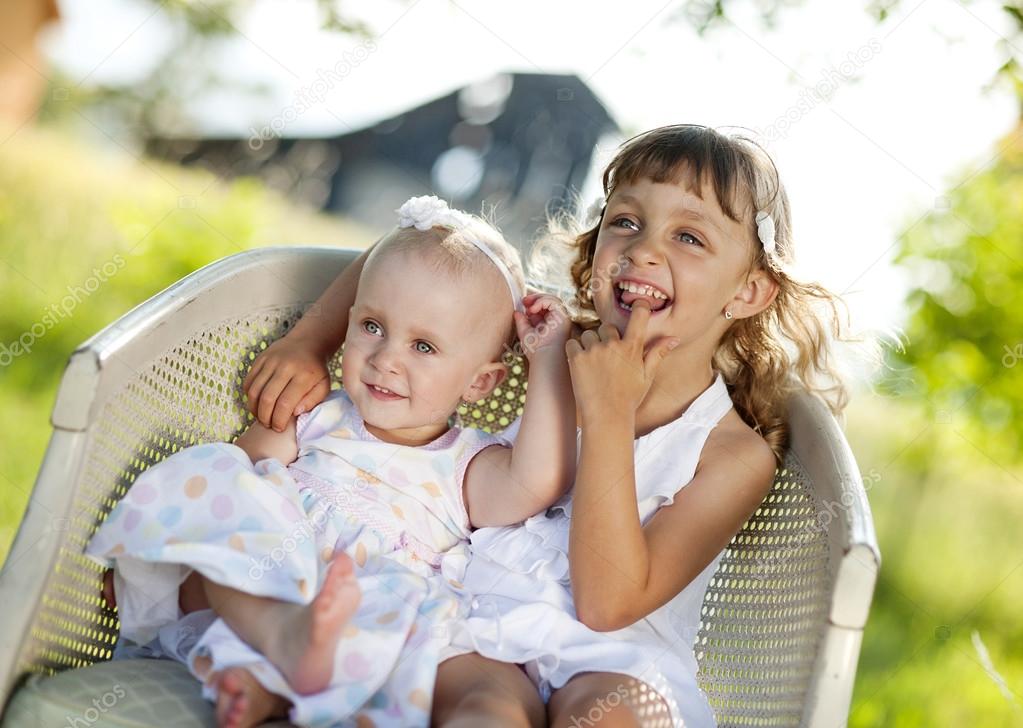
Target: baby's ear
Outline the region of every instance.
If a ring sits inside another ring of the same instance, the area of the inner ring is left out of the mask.
[[[479,368],[473,380],[462,397],[466,402],[476,402],[487,397],[506,379],[508,372],[507,367],[501,362],[491,362]]]

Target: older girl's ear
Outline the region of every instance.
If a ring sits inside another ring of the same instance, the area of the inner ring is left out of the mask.
[[[777,282],[763,269],[757,268],[748,274],[744,282],[728,307],[735,318],[746,318],[754,316],[769,307],[776,297],[779,290]]]

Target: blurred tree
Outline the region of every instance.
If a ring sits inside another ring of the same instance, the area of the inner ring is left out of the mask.
[[[968,177],[937,202],[937,209],[897,240],[895,263],[910,273],[914,285],[908,295],[907,347],[890,353],[894,371],[886,383],[893,393],[922,396],[929,414],[939,423],[952,425],[966,441],[992,459],[1005,465],[1023,462],[1023,308],[1019,307],[1023,282],[1023,124],[1001,142],[993,164]]]
[[[804,0],[694,0],[685,4],[672,18],[689,23],[702,35],[728,26],[730,22],[729,11],[740,5],[750,5],[755,8],[765,28],[769,29],[775,27],[781,14],[787,10],[801,5]],[[1004,59],[992,82],[1005,81],[1011,85],[1021,103],[1021,115],[1023,115],[1023,45],[1023,2],[1007,2],[1001,5],[1001,10],[1010,18],[1013,31],[1009,37],[1003,37],[996,43]],[[903,4],[903,0],[868,0],[864,10],[881,23],[890,17],[899,6]],[[964,7],[977,4],[976,0],[957,0]]]
[[[82,88],[57,72],[55,84],[74,96],[68,100],[63,94],[49,100],[42,110],[43,117],[52,119],[77,108],[94,107],[130,137],[141,140],[154,136],[180,135],[198,132],[187,112],[187,102],[208,93],[228,88],[255,94],[264,93],[269,89],[261,84],[243,84],[218,72],[221,62],[215,57],[225,41],[240,34],[239,26],[245,13],[256,3],[251,0],[129,0],[137,4],[152,6],[154,14],[159,14],[171,25],[170,42],[151,66],[152,70],[139,78],[121,83],[101,84]],[[340,34],[368,37],[370,33],[365,23],[342,13],[340,0],[315,0],[323,28]]]
[[[932,423],[953,425],[965,448],[973,454],[979,451],[1003,467],[1023,463],[1023,307],[1019,307],[1023,276],[1023,123],[998,143],[996,153],[976,171],[967,174],[944,196],[936,199],[935,210],[897,239],[893,262],[907,271],[912,280],[907,299],[906,345],[886,353],[890,367],[879,383],[881,392],[921,402]],[[753,1],[766,28],[774,25],[783,11],[795,3],[784,0],[706,0],[687,4],[683,11],[686,20],[702,34],[729,26],[729,12],[742,3]],[[1013,31],[997,43],[1005,58],[988,87],[1007,82],[1023,107],[1023,3],[1002,3],[1001,10],[1010,18]],[[892,15],[902,0],[873,0],[865,8],[881,24]],[[915,459],[921,472],[930,466],[933,453],[921,451]]]

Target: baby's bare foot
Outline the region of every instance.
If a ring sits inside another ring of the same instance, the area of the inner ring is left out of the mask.
[[[282,697],[268,691],[258,682],[248,670],[242,667],[231,667],[211,677],[218,693],[215,713],[219,728],[248,728],[259,725],[271,718],[282,718],[287,716],[289,702]]]
[[[334,557],[319,593],[308,606],[295,613],[295,618],[279,630],[278,660],[272,660],[295,691],[301,694],[313,694],[326,688],[332,677],[335,649],[345,626],[359,605],[361,594],[355,575],[352,559],[343,552],[339,552]]]

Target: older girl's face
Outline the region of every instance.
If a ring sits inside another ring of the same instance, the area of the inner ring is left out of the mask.
[[[608,200],[598,233],[591,283],[595,308],[600,320],[624,332],[634,301],[646,300],[653,311],[647,331],[648,342],[664,336],[679,336],[683,345],[709,333],[715,320],[724,320],[723,313],[742,282],[749,265],[752,237],[743,225],[730,219],[721,209],[712,187],[683,177],[682,183],[659,183],[646,179],[618,186]]]

